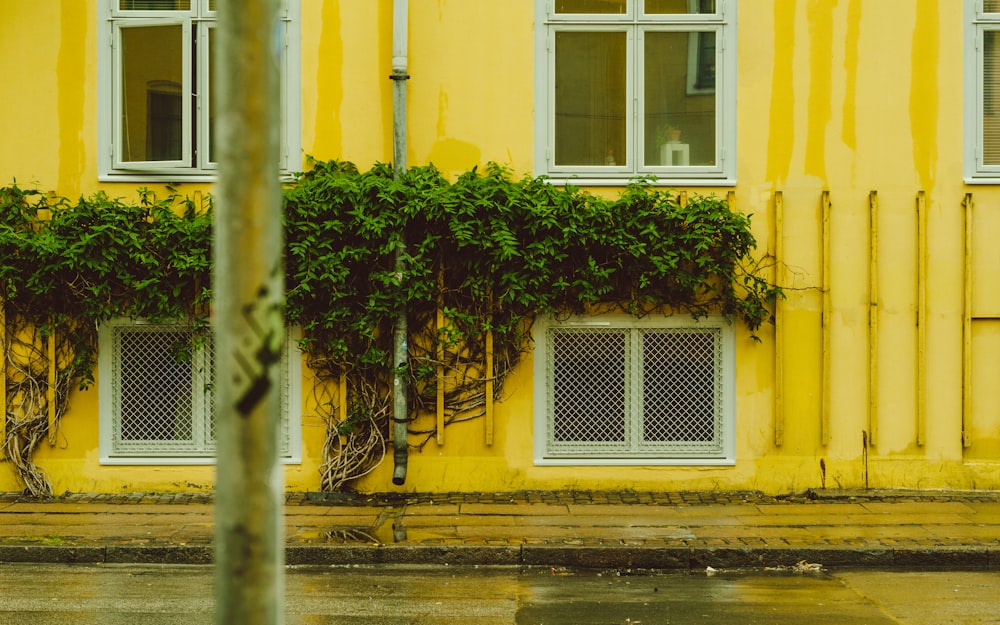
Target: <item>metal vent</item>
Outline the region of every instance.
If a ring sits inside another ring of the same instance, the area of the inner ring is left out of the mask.
[[[643,443],[650,445],[678,445],[693,447],[718,443],[722,412],[721,377],[721,343],[717,330],[676,329],[669,331],[642,331],[642,405]]]
[[[637,328],[549,327],[546,333],[548,360],[546,364],[548,420],[547,453],[554,456],[581,457],[718,457],[724,454],[722,433],[723,419],[722,336],[720,328]]]
[[[112,454],[122,456],[213,456],[215,445],[214,402],[214,346],[210,335],[196,332],[188,325],[120,324],[112,326],[112,363],[114,378],[112,385]],[[282,422],[280,448],[283,455],[288,455],[290,437],[288,431],[287,398],[289,394],[289,374],[287,363],[282,364]]]

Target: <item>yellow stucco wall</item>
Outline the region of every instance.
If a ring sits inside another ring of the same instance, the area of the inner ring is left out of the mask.
[[[487,447],[482,420],[450,427],[443,447],[431,442],[411,455],[406,490],[506,490],[526,488],[751,489],[779,492],[822,486],[871,487],[1000,488],[1000,412],[993,394],[1000,364],[1000,304],[1000,262],[991,256],[1000,228],[1000,186],[964,184],[962,177],[963,119],[963,14],[955,0],[741,0],[738,17],[738,163],[735,206],[753,217],[761,254],[778,246],[789,290],[782,308],[780,365],[785,374],[776,383],[775,330],[765,327],[758,344],[740,327],[737,340],[735,467],[542,467],[533,465],[532,366],[530,357],[506,384],[507,393],[496,407],[495,442]],[[449,175],[495,160],[520,173],[533,171],[534,5],[532,0],[410,0],[409,164],[434,163]],[[0,60],[8,96],[0,100],[0,182],[50,189],[69,197],[101,190],[129,197],[138,185],[97,181],[97,0],[40,0],[5,5],[0,27]],[[301,0],[302,144],[306,154],[354,161],[362,168],[391,159],[391,0]],[[96,390],[76,394],[55,446],[37,456],[58,491],[179,490],[211,488],[212,467],[105,467],[98,463]],[[316,490],[323,428],[305,407],[303,464],[286,468],[288,489]],[[877,384],[869,391],[869,213],[871,191],[877,192]],[[973,195],[970,386],[963,386],[964,224],[963,197]],[[926,316],[922,336],[917,326],[919,250],[916,205],[919,190],[926,197]],[[830,197],[829,353],[824,359],[822,192]],[[356,485],[366,491],[391,490],[391,460]],[[773,238],[776,191],[784,208],[780,242]],[[0,464],[0,491],[19,489],[9,469]],[[918,386],[918,363],[924,362],[925,386]],[[776,418],[783,424],[781,445],[776,445]],[[182,192],[208,187],[186,184]],[[866,454],[862,437],[873,439]]]

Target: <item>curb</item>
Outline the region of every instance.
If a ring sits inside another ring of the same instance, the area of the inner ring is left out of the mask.
[[[1000,568],[1000,550],[980,547],[931,547],[892,549],[880,548],[779,548],[757,547],[733,548],[551,546],[547,545],[500,546],[478,545],[431,546],[388,545],[361,545],[357,546],[288,546],[284,552],[288,566],[384,565],[493,566],[553,567],[595,569],[701,571],[707,568],[720,569],[789,568],[803,561],[819,564],[826,568],[872,567],[883,568]],[[180,545],[160,546],[89,546],[0,546],[0,563],[93,564],[159,564],[210,565],[215,557],[213,547]]]

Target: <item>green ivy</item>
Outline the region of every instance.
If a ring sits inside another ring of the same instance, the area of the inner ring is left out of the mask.
[[[538,315],[616,309],[632,314],[723,314],[745,323],[753,335],[769,317],[769,304],[782,293],[753,270],[754,241],[748,218],[717,197],[695,195],[682,204],[677,195],[640,181],[611,200],[572,187],[558,188],[534,176],[515,179],[498,164],[467,172],[451,183],[431,167],[413,167],[397,181],[390,166],[379,164],[364,173],[345,161],[316,162],[285,189],[287,319],[303,328],[303,345],[319,383],[347,376],[352,389],[349,414],[338,415],[329,407],[330,438],[367,432],[376,447],[385,423],[391,367],[392,320],[405,309],[411,330],[408,374],[415,389],[410,409],[418,413],[434,403],[437,365],[464,372],[449,387],[450,420],[476,417],[474,386],[482,384],[486,333],[492,333],[497,387],[529,346],[531,320]],[[32,357],[40,361],[47,335],[58,337],[59,385],[88,385],[96,362],[96,326],[103,320],[121,316],[206,323],[212,255],[211,212],[174,193],[159,199],[143,188],[134,203],[100,194],[72,201],[13,186],[0,189],[0,281],[7,317],[5,350],[10,360],[15,337],[38,332]],[[16,440],[29,417],[19,416],[8,391],[6,459],[38,444],[38,437]],[[396,271],[396,250],[405,241],[404,272]],[[359,473],[347,471],[326,486],[339,487]],[[434,326],[439,307],[446,313],[444,328]],[[372,457],[358,458],[357,465],[371,467]],[[8,390],[22,388],[8,373]],[[61,390],[60,411],[64,411],[68,390]]]

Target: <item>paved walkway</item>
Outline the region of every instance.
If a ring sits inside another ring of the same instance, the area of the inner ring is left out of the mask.
[[[772,497],[754,493],[656,493],[526,492],[497,494],[395,495],[289,494],[285,508],[286,561],[290,564],[442,564],[525,565],[619,569],[686,569],[803,566],[801,562],[826,566],[898,566],[1000,567],[1000,492],[813,491],[800,496]],[[130,562],[207,563],[212,560],[213,506],[208,494],[67,495],[46,501],[0,493],[0,562]]]

